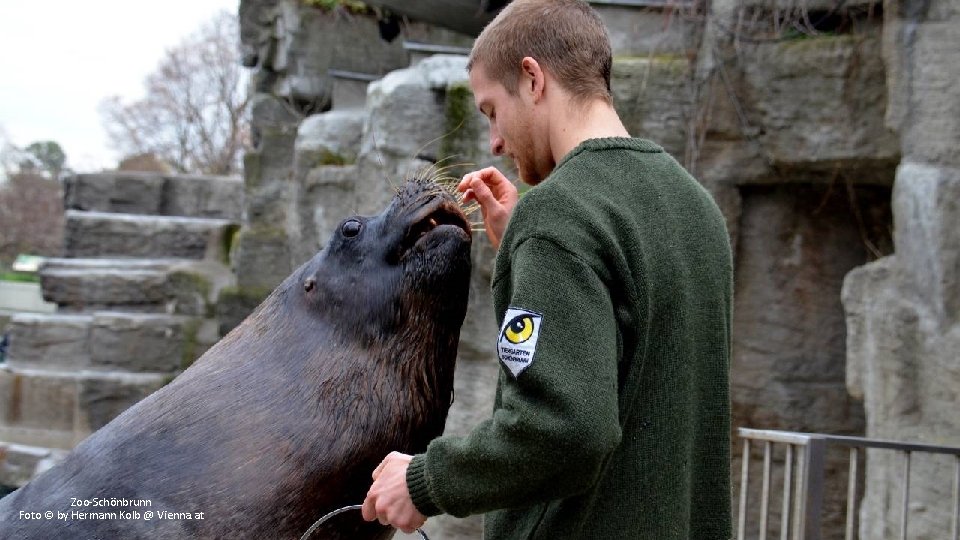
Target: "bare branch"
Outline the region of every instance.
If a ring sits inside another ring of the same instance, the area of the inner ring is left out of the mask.
[[[237,45],[238,25],[236,16],[222,12],[197,32],[167,52],[155,71],[145,81],[146,95],[142,100],[127,104],[115,97],[106,99],[101,105],[101,114],[112,145],[127,155],[151,153],[166,161],[179,171],[215,174],[230,174],[239,170],[242,153],[248,144],[249,132],[243,112],[247,104]]]

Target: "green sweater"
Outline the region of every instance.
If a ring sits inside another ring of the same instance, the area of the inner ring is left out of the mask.
[[[587,140],[565,157],[542,184],[530,190],[515,208],[499,249],[492,284],[496,314],[502,325],[497,339],[501,368],[493,416],[464,437],[443,436],[431,442],[425,454],[415,456],[406,474],[414,505],[427,516],[446,513],[458,516],[486,512],[485,537],[499,539],[726,539],[730,537],[729,439],[730,421],[728,386],[731,317],[732,265],[729,242],[722,216],[709,194],[660,147],[642,139],[615,138]]]

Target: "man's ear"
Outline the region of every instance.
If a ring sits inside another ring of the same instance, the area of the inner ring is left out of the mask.
[[[520,90],[530,95],[534,103],[538,102],[543,98],[545,91],[546,79],[544,71],[537,61],[531,57],[523,57],[521,64],[521,75]]]

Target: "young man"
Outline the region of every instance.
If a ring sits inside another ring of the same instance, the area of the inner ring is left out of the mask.
[[[489,120],[491,151],[512,158],[525,182],[534,186],[518,204],[517,190],[497,169],[489,168],[466,175],[459,188],[480,203],[488,236],[498,251],[492,283],[496,315],[502,323],[496,344],[501,365],[494,415],[465,438],[439,437],[420,455],[389,454],[375,472],[362,514],[410,532],[432,515],[447,513],[457,516],[486,512],[486,538],[728,539],[730,532],[728,363],[730,347],[732,261],[722,216],[708,193],[654,142],[630,138],[613,107],[609,86],[611,50],[603,24],[587,4],[579,0],[513,0],[475,41],[468,69],[476,103]]]

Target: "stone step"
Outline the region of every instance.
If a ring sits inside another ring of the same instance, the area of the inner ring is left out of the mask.
[[[0,441],[0,487],[15,488],[21,487],[38,474],[48,469],[61,460],[66,456],[67,451],[62,449],[25,445]]]
[[[19,313],[13,315],[7,326],[9,341],[9,349],[7,353],[7,362],[11,363],[18,362],[27,365],[46,365],[56,369],[67,368],[81,369],[90,365],[89,338],[93,317],[89,314],[37,314]]]
[[[87,371],[92,373],[119,370],[127,372],[167,375],[178,373],[205,352],[218,338],[215,320],[159,314],[100,311],[94,313],[75,315],[53,314],[15,314],[8,325],[10,344],[7,363],[12,368],[52,372]]]
[[[157,216],[67,210],[64,248],[65,256],[74,258],[93,257],[202,259],[225,262],[229,253],[229,245],[238,226],[235,222],[222,219]]]
[[[241,178],[217,176],[172,175],[138,172],[107,172],[103,173],[71,175],[65,179],[64,200],[67,209],[116,213],[196,217],[226,219],[237,221],[241,219],[243,200],[243,184]]]
[[[156,312],[203,316],[216,302],[220,289],[234,284],[235,278],[229,267],[218,262],[170,259],[67,259],[46,259],[40,270],[44,299],[57,304],[61,310],[76,311],[86,310],[119,309],[126,311]]]
[[[8,365],[0,368],[0,440],[19,444],[68,449],[107,423],[133,404],[141,400],[171,380],[170,374],[110,372],[88,370],[76,371],[56,371],[21,368]]]

